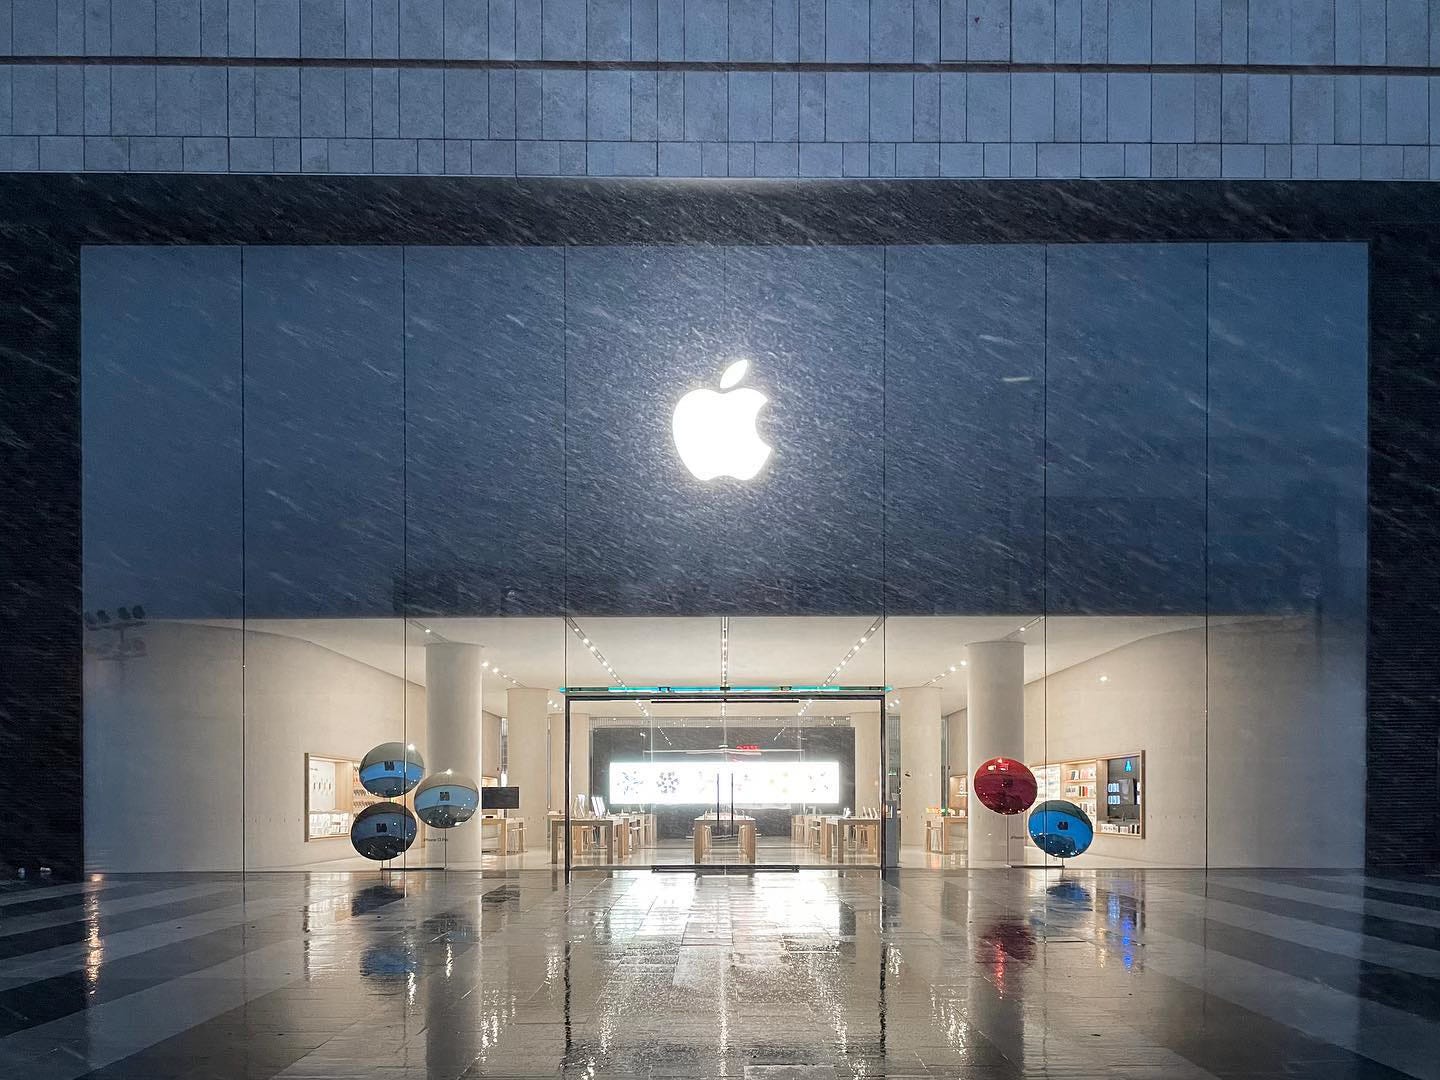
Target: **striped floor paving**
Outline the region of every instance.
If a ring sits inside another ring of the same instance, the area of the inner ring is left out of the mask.
[[[1440,1077],[1440,879],[1379,878],[1350,872],[985,870],[965,872],[903,871],[888,880],[866,871],[702,877],[639,872],[577,875],[569,887],[548,871],[495,876],[444,872],[129,876],[72,884],[11,882],[0,887],[0,1075],[48,1080],[269,1080],[434,1080],[529,1076],[813,1080],[879,1077],[951,1078],[1114,1077],[1131,1080]]]

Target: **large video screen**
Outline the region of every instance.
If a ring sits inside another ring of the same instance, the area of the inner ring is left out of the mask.
[[[608,801],[611,806],[635,804],[710,804],[719,799],[727,803],[759,805],[791,803],[832,804],[840,801],[840,770],[838,761],[810,762],[741,762],[719,763],[663,762],[611,762]]]

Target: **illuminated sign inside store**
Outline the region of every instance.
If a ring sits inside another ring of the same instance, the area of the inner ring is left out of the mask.
[[[725,763],[661,762],[611,762],[608,802],[611,806],[637,804],[682,804],[703,805],[716,802],[718,781],[720,798],[727,803],[733,798],[735,804],[756,805],[786,803],[831,804],[840,802],[839,762],[755,762]]]
[[[729,476],[742,481],[752,479],[763,467],[772,449],[760,437],[755,425],[759,412],[769,401],[764,394],[752,388],[731,389],[743,379],[748,369],[748,360],[741,359],[728,366],[720,378],[721,394],[708,388],[696,389],[685,395],[676,406],[672,418],[672,428],[676,448],[684,464],[697,479],[707,482],[721,476]]]

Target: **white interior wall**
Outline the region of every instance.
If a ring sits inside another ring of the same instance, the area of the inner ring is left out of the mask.
[[[487,709],[482,712],[482,742],[481,757],[483,776],[499,783],[501,776],[501,716]]]
[[[851,715],[850,724],[854,731],[854,796],[855,812],[859,814],[870,809],[878,809],[882,803],[881,786],[881,755],[880,726],[873,710]]]
[[[1119,756],[1144,750],[1145,837],[1140,839],[1102,834],[1074,865],[1353,867],[1363,865],[1364,755],[1363,651],[1339,629],[1297,617],[1230,623],[1144,638],[1026,686],[1026,750],[1029,763]]]
[[[1115,756],[1144,751],[1144,839],[1097,834],[1089,853],[1074,861],[1075,865],[1112,862],[1174,866],[1203,866],[1205,862],[1205,639],[1203,630],[1177,632],[1146,638],[1028,684],[1025,695],[1026,755],[1029,764]],[[1034,848],[1027,849],[1037,862],[1042,858]]]
[[[242,686],[242,631],[220,627],[155,621],[144,629],[147,655],[120,663],[88,658],[85,669],[85,773],[87,866],[93,871],[120,872],[253,869],[295,867],[353,856],[347,838],[304,841],[305,753],[360,759],[374,744],[404,739],[424,751],[424,689],[304,640],[252,632],[243,634],[244,669]]]
[[[146,656],[122,661],[104,660],[87,652],[84,664],[84,735],[85,855],[89,871],[232,870],[242,869],[242,698],[241,637],[236,631],[154,622],[145,628]],[[293,771],[299,788],[303,763]]]
[[[947,715],[944,720],[946,731],[946,762],[947,772],[951,774],[964,774],[967,769],[967,714],[964,708]]]
[[[1212,627],[1209,634],[1208,843],[1211,866],[1338,867],[1355,869],[1364,865],[1366,750],[1365,675],[1365,633],[1363,625],[1322,624],[1299,619],[1283,623],[1247,623]]]

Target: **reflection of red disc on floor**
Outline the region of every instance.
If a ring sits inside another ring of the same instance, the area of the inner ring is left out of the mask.
[[[1023,812],[1033,804],[1037,795],[1037,782],[1032,772],[1024,763],[1005,757],[997,757],[986,761],[978,767],[973,779],[972,790],[983,806],[999,814],[1013,815]]]

